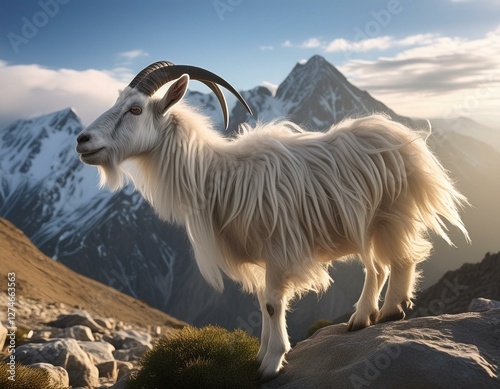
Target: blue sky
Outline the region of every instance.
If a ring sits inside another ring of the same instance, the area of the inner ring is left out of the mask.
[[[78,0],[0,0],[0,82],[3,88],[0,98],[0,127],[19,117],[29,117],[73,105],[87,124],[115,100],[117,89],[123,88],[137,71],[152,62],[162,60],[205,67],[221,75],[241,91],[263,84],[274,86],[281,83],[296,63],[319,53],[336,66],[357,86],[366,90],[401,114],[425,117],[448,117],[465,115],[490,125],[500,124],[497,115],[500,102],[500,1],[496,0],[369,0],[309,1],[287,0],[186,0],[182,1]],[[193,82],[192,89],[204,90]]]

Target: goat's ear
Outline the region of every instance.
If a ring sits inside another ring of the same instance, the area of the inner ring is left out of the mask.
[[[189,82],[189,77],[187,74],[183,74],[178,80],[173,83],[163,97],[160,102],[160,113],[165,114],[170,108],[181,100],[184,96],[187,90]]]

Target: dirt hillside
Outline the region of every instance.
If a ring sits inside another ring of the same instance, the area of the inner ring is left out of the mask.
[[[24,234],[7,220],[0,218],[0,292],[5,295],[7,288],[7,274],[14,271],[16,279],[16,298],[35,300],[44,304],[60,304],[77,309],[84,309],[92,315],[103,317],[109,317],[142,327],[152,326],[173,327],[177,328],[187,324],[149,306],[145,303],[98,282],[76,273],[60,263],[49,258],[39,251]],[[22,317],[17,317],[18,322],[22,322]]]

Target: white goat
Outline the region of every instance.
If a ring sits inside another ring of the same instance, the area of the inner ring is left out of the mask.
[[[331,282],[327,269],[332,260],[359,255],[366,269],[365,285],[348,326],[349,330],[357,330],[379,322],[404,318],[403,305],[410,306],[417,277],[416,264],[428,258],[431,245],[427,238],[427,231],[432,230],[451,244],[446,234],[445,219],[469,237],[456,209],[468,201],[454,187],[446,172],[426,145],[423,134],[412,130],[383,116],[372,116],[355,120],[347,120],[323,133],[305,131],[295,124],[285,121],[256,126],[253,130],[244,124],[236,139],[225,138],[216,131],[205,117],[180,102],[186,91],[190,76],[207,84],[217,95],[222,105],[227,127],[227,106],[217,83],[230,90],[249,109],[241,96],[223,79],[203,69],[160,62],[143,69],[120,94],[114,106],[102,115],[79,135],[77,149],[83,162],[99,166],[102,185],[107,184],[113,191],[123,186],[125,176],[129,176],[137,188],[152,205],[162,219],[183,224],[187,228],[201,274],[216,289],[223,290],[222,272],[242,285],[245,290],[257,294],[263,317],[261,344],[258,356],[262,376],[268,378],[277,374],[290,347],[285,320],[289,299],[306,291],[324,292]],[[151,97],[163,84],[177,79],[161,99]],[[379,311],[379,295],[390,271],[390,278],[383,306]]]

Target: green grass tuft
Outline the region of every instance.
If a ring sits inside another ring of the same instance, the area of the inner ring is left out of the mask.
[[[32,368],[20,364],[16,364],[15,371],[15,381],[11,381],[9,378],[10,374],[9,372],[10,366],[5,363],[0,363],[0,389],[63,389],[62,387],[58,386],[49,385],[49,375],[45,370]]]
[[[235,330],[231,332],[216,326],[208,326],[200,329],[187,326],[168,339],[160,339],[156,344],[153,350],[147,352],[141,361],[142,368],[136,375],[131,378],[126,387],[128,389],[173,388],[221,388],[258,388],[258,378],[256,358],[259,346],[257,338],[248,336],[247,332],[240,330]]]
[[[320,319],[315,322],[308,328],[307,333],[307,338],[311,336],[318,330],[322,328],[334,324],[330,321],[325,319]]]

